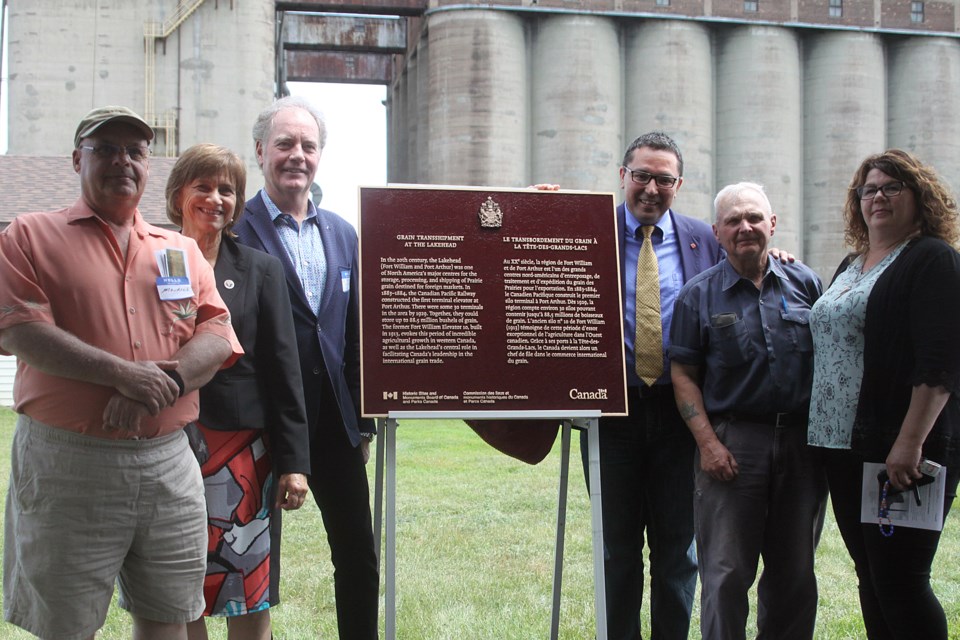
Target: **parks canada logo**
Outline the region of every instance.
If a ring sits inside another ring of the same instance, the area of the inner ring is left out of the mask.
[[[581,391],[573,387],[569,392],[569,397],[573,400],[608,400],[607,388],[601,388],[594,391]]]

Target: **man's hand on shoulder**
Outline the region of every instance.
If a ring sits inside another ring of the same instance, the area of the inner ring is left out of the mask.
[[[796,261],[796,257],[792,254],[786,251],[773,247],[768,250],[768,255],[774,259],[779,261],[783,264],[792,263]]]

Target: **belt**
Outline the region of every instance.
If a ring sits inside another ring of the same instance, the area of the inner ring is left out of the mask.
[[[777,427],[801,427],[806,428],[808,423],[808,413],[766,413],[760,414],[741,412],[728,412],[730,413],[720,414],[715,417],[727,420],[770,425]],[[713,416],[710,420],[714,421]]]
[[[673,385],[669,383],[663,384],[656,384],[652,386],[642,385],[628,388],[631,391],[635,390],[638,398],[643,399],[666,396],[673,398],[674,394]]]

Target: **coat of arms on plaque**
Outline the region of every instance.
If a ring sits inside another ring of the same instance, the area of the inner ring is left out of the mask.
[[[499,206],[489,195],[485,202],[481,205],[478,213],[481,227],[490,228],[499,228],[502,226],[503,214]]]

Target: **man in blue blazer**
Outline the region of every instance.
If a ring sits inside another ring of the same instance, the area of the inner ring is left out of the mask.
[[[645,533],[650,548],[651,598],[651,637],[655,640],[687,639],[697,576],[693,523],[693,465],[695,445],[676,407],[666,355],[674,302],[680,289],[690,279],[720,261],[720,249],[709,224],[677,213],[670,207],[683,182],[683,158],[675,142],[660,131],[640,135],[627,149],[619,172],[625,200],[617,209],[624,316],[623,336],[628,380],[628,416],[600,418],[599,425],[608,636],[611,640],[639,640],[644,573],[642,554]],[[637,264],[644,238],[642,227],[653,226],[651,241],[658,262],[661,317],[660,336],[644,328],[637,334],[636,310]],[[662,367],[644,383],[635,369],[634,341],[654,339],[662,357]],[[584,432],[581,445],[587,478],[587,440]]]
[[[234,227],[239,242],[278,257],[283,264],[296,331],[310,437],[311,476],[308,483],[322,515],[332,554],[339,635],[342,640],[377,640],[379,580],[365,467],[375,429],[373,421],[360,419],[360,353],[357,231],[335,213],[316,208],[308,198],[326,137],[324,118],[308,101],[294,96],[280,99],[261,113],[253,129],[257,158],[265,178],[265,188],[246,203],[245,214]]]

